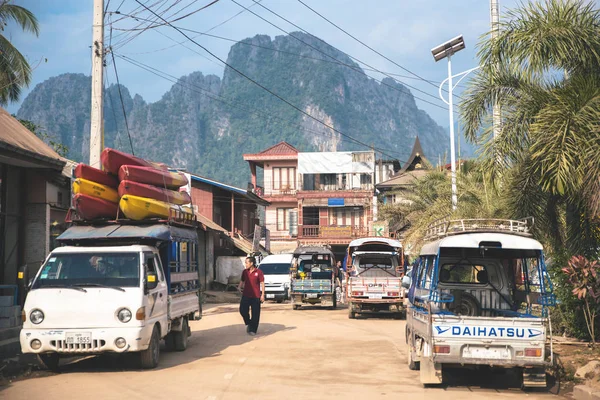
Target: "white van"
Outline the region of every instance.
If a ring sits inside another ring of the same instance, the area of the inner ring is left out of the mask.
[[[275,255],[270,255],[264,258],[259,265],[259,269],[262,270],[265,277],[265,298],[268,300],[275,300],[279,303],[289,299],[290,277],[290,270],[292,258],[292,254],[279,254]]]

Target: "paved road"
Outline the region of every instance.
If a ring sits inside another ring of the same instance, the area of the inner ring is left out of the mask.
[[[193,332],[188,349],[182,353],[162,352],[159,369],[148,371],[137,370],[127,359],[112,357],[91,357],[64,365],[61,374],[19,381],[0,389],[0,398],[15,399],[68,399],[82,398],[87,400],[120,398],[135,399],[169,398],[188,399],[278,399],[287,398],[310,399],[389,399],[402,397],[408,399],[430,399],[442,395],[444,400],[461,399],[505,399],[514,398],[545,399],[557,397],[544,393],[528,393],[520,391],[511,373],[452,372],[452,385],[440,388],[424,388],[420,385],[417,372],[407,370],[404,338],[404,322],[390,319],[370,319],[348,320],[346,310],[315,309],[292,311],[289,305],[268,304],[264,309],[258,335],[253,338],[247,335],[235,305],[213,306],[206,311],[203,320],[191,323]]]

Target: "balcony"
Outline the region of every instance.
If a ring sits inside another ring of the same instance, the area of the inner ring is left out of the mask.
[[[359,238],[368,236],[368,231],[367,227],[357,226],[330,226],[308,225],[298,225],[298,239],[348,239]]]

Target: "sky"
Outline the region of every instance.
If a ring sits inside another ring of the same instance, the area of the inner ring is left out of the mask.
[[[301,0],[306,4],[393,62],[388,61],[317,15],[296,0],[262,0],[258,6],[253,0],[220,0],[211,6],[174,23],[179,27],[205,32],[243,10],[236,2],[247,7],[287,32],[299,31],[295,27],[266,10],[262,5],[346,53],[387,74],[397,74],[396,79],[426,93],[411,89],[419,108],[425,110],[441,127],[449,126],[447,106],[439,99],[438,84],[448,76],[446,59],[435,63],[431,54],[432,48],[462,33],[467,47],[452,58],[453,74],[477,66],[477,45],[490,29],[489,0],[370,0]],[[34,69],[32,82],[20,101],[39,83],[62,73],[91,73],[92,14],[93,0],[13,0],[34,13],[40,22],[40,36],[24,33],[12,23],[3,32],[27,58]],[[142,23],[125,16],[141,11],[136,17],[147,19],[152,17],[151,13],[141,9],[136,0],[104,0],[107,11],[105,30],[106,44],[112,30],[114,54],[127,56],[173,76],[181,77],[197,71],[222,77],[224,66],[190,41],[184,43],[185,47],[175,44],[187,39],[168,25],[147,30],[130,41],[124,42],[133,33],[118,30],[132,28]],[[148,102],[158,101],[174,84],[117,58],[119,80],[133,94],[139,94]],[[273,37],[286,34],[249,12],[244,12],[209,33],[240,41],[260,33]],[[169,20],[185,15],[209,4],[212,0],[139,0],[160,13],[172,5],[165,15]],[[199,35],[195,40],[224,60],[233,42]],[[500,0],[501,16],[518,4],[517,0]],[[108,84],[117,83],[112,67],[108,69]],[[20,102],[8,106],[9,112],[17,112]],[[367,73],[381,80],[385,76],[377,72]],[[269,82],[260,82],[267,87]],[[113,14],[118,10],[122,15]]]

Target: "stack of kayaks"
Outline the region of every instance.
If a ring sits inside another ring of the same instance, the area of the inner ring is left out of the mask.
[[[182,205],[191,203],[190,195],[186,192],[178,192],[179,188],[188,184],[187,177],[181,172],[170,172],[164,164],[153,163],[140,158],[114,149],[107,148],[102,152],[101,159],[105,172],[83,164],[78,165],[75,171],[75,179],[73,183],[74,205],[79,215],[84,219],[116,218],[119,207],[126,218],[137,220],[141,220],[149,218],[168,218],[171,214],[171,210],[175,209],[181,212],[192,212]]]

